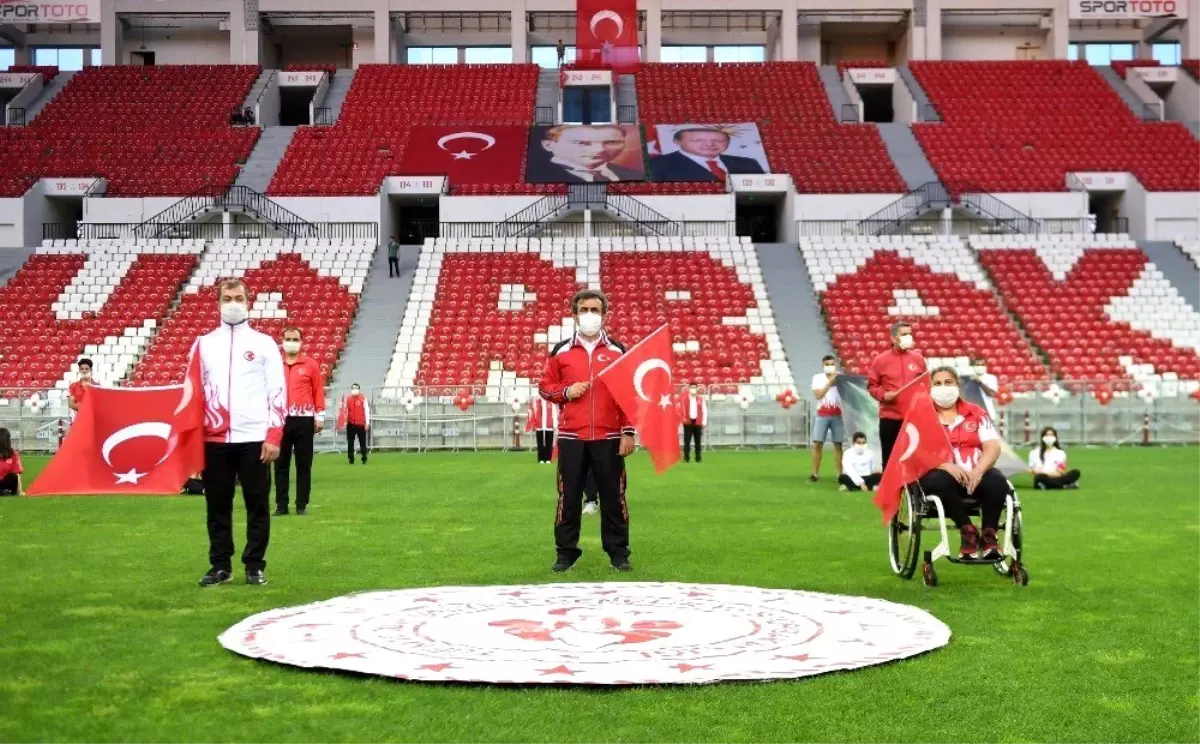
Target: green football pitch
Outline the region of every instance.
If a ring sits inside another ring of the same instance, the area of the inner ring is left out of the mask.
[[[203,499],[194,497],[0,499],[0,741],[536,741],[589,742],[807,741],[1030,742],[1197,741],[1200,736],[1200,454],[1195,448],[1075,449],[1070,458],[1084,473],[1079,491],[1037,492],[1021,477],[1029,585],[1021,589],[986,569],[940,564],[937,589],[893,577],[886,558],[884,529],[868,495],[838,493],[828,458],[823,482],[808,484],[807,451],[710,452],[702,465],[681,465],[657,478],[643,452],[631,457],[629,497],[635,580],[727,583],[869,596],[924,607],[953,629],[950,645],[912,660],[796,681],[618,689],[493,687],[413,683],[309,671],[248,660],[221,649],[216,636],[249,614],[365,590],[442,585],[552,583],[553,472],[526,453],[378,454],[366,468],[333,456],[318,457],[310,516],[274,520],[266,587],[246,587],[239,568],[233,584],[201,591],[194,583],[207,568]],[[584,557],[567,578],[572,581],[618,581],[599,547],[598,517],[584,517]],[[235,512],[240,548],[243,513]]]

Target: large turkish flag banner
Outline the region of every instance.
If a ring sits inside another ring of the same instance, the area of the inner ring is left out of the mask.
[[[630,349],[615,362],[601,372],[596,381],[606,386],[628,419],[635,422],[642,444],[648,451],[658,473],[662,473],[681,458],[678,411],[674,403],[672,371],[674,364],[670,326],[664,325]]]
[[[892,452],[892,456],[885,468],[873,502],[881,509],[884,524],[888,524],[899,509],[902,488],[944,463],[952,462],[952,450],[948,436],[938,417],[931,400],[927,395],[910,395],[906,415]]]
[[[446,176],[452,186],[468,184],[517,183],[523,180],[522,168],[528,137],[528,128],[524,126],[471,124],[455,126],[415,126],[410,131],[403,158],[396,171],[400,175]]]
[[[602,68],[610,69],[619,74],[634,74],[640,69],[637,0],[577,0],[576,39],[576,67],[588,69]]]
[[[150,388],[108,388],[95,386],[90,389],[61,448],[26,493],[31,496],[74,494],[177,494],[191,474],[202,471],[204,465],[203,400],[202,389],[190,371],[184,385]],[[192,363],[192,369],[198,372],[198,364]]]

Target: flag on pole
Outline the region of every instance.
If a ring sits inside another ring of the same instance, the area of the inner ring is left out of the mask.
[[[952,452],[949,439],[928,396],[915,395],[910,397],[906,415],[892,452],[892,456],[885,468],[873,502],[881,509],[884,524],[889,523],[898,510],[901,498],[900,494],[905,485],[917,480],[943,463],[951,461]]]
[[[27,491],[32,496],[68,494],[177,494],[191,475],[202,470],[204,465],[204,403],[198,361],[192,360],[184,385],[147,388],[112,388],[92,386],[59,451]]]
[[[647,449],[658,473],[662,473],[681,458],[679,435],[679,417],[673,396],[673,353],[669,325],[664,325],[629,350],[597,376],[597,381],[608,389],[628,419],[634,422],[643,446]]]
[[[611,69],[618,74],[634,74],[640,69],[640,57],[637,0],[577,0],[576,39],[576,66],[585,69]]]

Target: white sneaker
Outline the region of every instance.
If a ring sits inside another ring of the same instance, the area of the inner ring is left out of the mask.
[[[586,502],[582,511],[583,515],[589,515],[597,513],[598,509],[596,503],[592,502]]]

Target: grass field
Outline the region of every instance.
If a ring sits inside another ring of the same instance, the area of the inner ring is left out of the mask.
[[[634,579],[731,583],[873,596],[923,607],[951,626],[949,646],[906,662],[793,682],[615,690],[483,687],[406,683],[300,670],[247,660],[221,649],[215,637],[248,614],[362,590],[417,586],[552,582],[552,472],[522,453],[377,455],[366,469],[330,455],[318,458],[311,516],[275,520],[266,588],[232,584],[203,591],[194,582],[207,569],[202,498],[0,499],[0,741],[639,741],[1197,741],[1200,737],[1200,502],[1200,452],[1190,449],[1072,450],[1072,464],[1085,472],[1079,492],[1034,492],[1022,478],[1030,585],[1019,589],[986,569],[939,565],[940,587],[895,579],[888,567],[878,512],[866,496],[837,493],[828,464],[824,483],[806,484],[808,452],[710,453],[702,466],[680,466],[657,479],[643,453],[631,458],[630,497]],[[570,581],[617,581],[599,546],[597,517],[587,517],[583,556]]]

